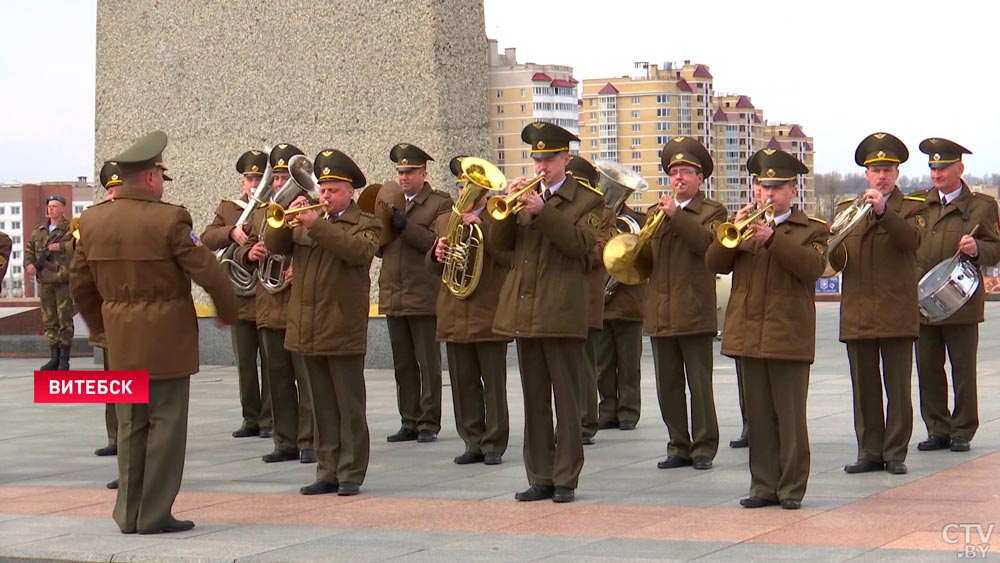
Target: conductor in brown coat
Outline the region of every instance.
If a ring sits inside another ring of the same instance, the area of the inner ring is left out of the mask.
[[[105,333],[110,351],[110,369],[149,371],[149,404],[118,404],[117,411],[119,422],[119,485],[113,516],[123,533],[153,533],[186,531],[194,527],[193,522],[174,518],[170,512],[182,479],[185,456],[190,378],[199,368],[197,319],[191,292],[192,279],[211,295],[220,323],[231,324],[237,319],[237,305],[228,278],[218,262],[193,231],[191,216],[183,207],[161,202],[166,175],[162,155],[168,137],[159,130],[142,137],[112,160],[118,161],[125,179],[115,198],[89,208],[81,215],[80,242],[72,265],[71,292],[90,330]]]

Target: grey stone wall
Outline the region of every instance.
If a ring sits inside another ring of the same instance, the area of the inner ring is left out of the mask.
[[[407,142],[419,145],[437,159],[429,168],[431,185],[450,190],[454,185],[446,164],[456,154],[490,155],[489,144],[484,10],[481,0],[386,0],[379,2],[280,0],[232,0],[224,2],[135,0],[98,0],[95,170],[145,132],[162,128],[171,140],[164,156],[174,182],[168,185],[164,200],[185,205],[192,213],[197,231],[209,222],[220,199],[234,197],[240,191],[234,162],[243,151],[290,141],[311,157],[324,148],[339,148],[356,160],[372,184],[396,178],[388,153],[393,144]]]

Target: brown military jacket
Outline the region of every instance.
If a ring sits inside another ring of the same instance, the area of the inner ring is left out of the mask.
[[[62,219],[53,231],[48,231],[48,221],[35,227],[24,249],[24,265],[35,264],[37,269],[36,276],[39,283],[69,283],[69,270],[75,247],[75,240],[69,233],[70,225],[68,219]],[[60,249],[55,251],[47,251],[47,246],[52,243],[60,243]],[[37,262],[41,259],[43,255],[47,256],[43,268],[38,268]]]
[[[339,217],[316,220],[311,227],[299,226],[290,229],[266,229],[264,242],[271,251],[293,256],[295,282],[291,286],[286,333],[284,345],[287,350],[310,356],[350,356],[366,354],[370,285],[369,270],[381,237],[381,223],[372,215],[365,213],[352,201]]]
[[[722,353],[728,356],[813,362],[815,351],[815,282],[822,274],[826,265],[825,250],[829,234],[828,225],[811,219],[795,208],[790,217],[776,227],[774,237],[763,246],[752,240],[745,240],[736,249],[727,249],[715,240],[709,248],[705,257],[709,269],[717,274],[733,273],[733,282],[723,333]]]
[[[287,319],[287,310],[291,295],[290,287],[286,288],[278,293],[272,294],[265,289],[258,279],[254,296],[256,317],[256,323],[259,328],[268,328],[276,330],[286,329]],[[235,261],[249,270],[256,270],[263,266],[264,262],[257,263],[249,259],[247,255],[250,249],[260,238],[262,230],[269,231],[264,222],[266,208],[261,207],[255,210],[251,216],[250,223],[250,234],[246,243],[235,252]]]
[[[645,294],[644,321],[644,334],[656,337],[669,337],[717,332],[715,276],[705,264],[705,253],[715,239],[715,227],[726,220],[726,209],[721,203],[708,199],[699,190],[684,209],[679,207],[671,219],[664,219],[650,241],[653,259],[653,266]]]
[[[565,182],[546,203],[537,217],[525,213],[496,223],[492,232],[496,249],[513,251],[512,267],[502,287],[493,331],[506,336],[536,338],[586,338],[588,325],[588,290],[587,275],[590,270],[590,258],[600,225],[604,201],[598,193],[580,185],[572,176],[567,176]]]
[[[963,181],[960,196],[945,208],[938,192],[935,188],[931,190],[926,195],[927,213],[927,224],[917,255],[918,279],[942,261],[951,257],[957,252],[959,240],[971,231],[976,224],[980,226],[974,237],[977,241],[979,256],[971,261],[976,266],[993,266],[1000,260],[1000,235],[998,231],[998,216],[996,200],[988,195],[972,192]],[[981,279],[979,287],[971,299],[956,312],[936,325],[965,324],[983,322],[985,294]],[[921,323],[930,324],[925,319],[921,317]]]
[[[226,248],[235,242],[230,238],[230,233],[244,210],[232,200],[222,200],[217,207],[213,221],[204,230],[201,235],[202,242],[209,250],[216,251]],[[256,322],[255,296],[236,296],[239,306],[239,320]],[[245,194],[240,199],[245,205],[249,199]]]
[[[436,340],[446,342],[463,343],[497,341],[510,341],[508,337],[493,333],[493,321],[497,311],[500,291],[510,266],[511,256],[510,252],[501,252],[494,249],[491,243],[491,231],[494,225],[492,217],[487,212],[481,212],[479,226],[482,231],[484,241],[482,270],[479,283],[475,291],[465,299],[456,298],[440,280],[445,265],[436,261],[433,246],[426,256],[426,261],[432,273],[437,277],[440,288],[437,299],[437,309]],[[439,237],[445,237],[451,213],[440,215],[435,224],[435,234]]]
[[[847,252],[848,260],[842,275],[840,329],[840,341],[883,338],[917,337],[919,333],[919,312],[917,306],[917,274],[915,266],[916,252],[926,220],[926,206],[920,199],[905,197],[897,186],[888,197],[884,215],[877,219],[872,212],[849,232],[842,243]],[[851,198],[838,204],[838,213],[849,206],[855,199]]]
[[[605,288],[608,274],[603,264],[603,251],[613,232],[616,215],[612,209],[605,207],[601,213],[601,222],[596,238],[594,247],[591,254],[590,269],[587,276],[588,290],[588,328],[595,329],[601,329],[603,324],[605,301]]]
[[[422,189],[413,199],[406,203],[407,225],[395,240],[381,249],[382,266],[379,278],[379,310],[381,314],[392,316],[435,315],[440,279],[429,270],[425,262],[426,253],[435,245],[434,224],[440,214],[450,213],[453,199],[443,192],[432,190],[429,184],[425,183]]]
[[[613,320],[643,321],[643,304],[647,281],[636,285],[618,284],[610,296],[605,295],[604,320]],[[637,212],[625,206],[620,214],[631,216],[640,225],[646,224],[646,213]],[[605,274],[605,280],[611,276]]]
[[[12,239],[6,233],[0,232],[0,287],[2,287],[2,282],[8,269],[10,257],[12,252]]]
[[[120,187],[116,199],[89,207],[81,216],[81,238],[72,267],[70,285],[73,298],[92,332],[105,332],[112,370],[148,370],[151,379],[170,379],[190,376],[199,370],[198,326],[191,290],[191,280],[202,286],[213,299],[219,320],[231,324],[237,320],[237,306],[228,278],[220,264],[193,232],[191,215],[183,207],[162,202],[149,193],[127,186]]]

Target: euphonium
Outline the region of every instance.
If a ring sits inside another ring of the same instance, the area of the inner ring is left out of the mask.
[[[295,210],[285,211],[292,202],[300,196],[304,196],[311,201],[317,201],[319,192],[313,177],[313,165],[311,160],[303,155],[296,155],[289,159],[288,166],[290,178],[274,196],[269,204],[260,232],[263,233],[265,228],[283,228],[287,226],[285,216],[299,212]],[[291,264],[291,257],[278,254],[269,254],[265,261],[258,270],[258,277],[265,290],[272,294],[280,293],[288,287],[288,283],[285,279],[285,273]],[[318,208],[319,204],[308,207],[313,209]],[[307,208],[296,208],[301,211]]]
[[[518,198],[522,195],[535,188],[543,181],[546,173],[543,172],[528,180],[525,184],[515,191],[504,196],[496,196],[492,197],[488,200],[486,209],[493,219],[500,221],[504,220],[509,216],[517,213],[524,207],[523,203],[517,202]]]
[[[465,225],[462,219],[462,214],[473,210],[476,203],[486,192],[506,189],[506,179],[500,170],[486,160],[473,157],[465,157],[461,161],[463,175],[459,180],[464,180],[466,184],[452,210],[445,235],[447,243],[442,281],[448,290],[458,299],[465,299],[474,292],[480,280],[484,259],[483,236],[480,227],[476,224]]]
[[[827,263],[822,277],[827,278],[834,277],[845,268],[848,259],[846,247],[842,244],[847,236],[869,213],[872,207],[871,203],[865,201],[864,193],[855,198],[849,206],[836,215],[830,229],[832,236],[829,240],[826,253]]]
[[[735,248],[745,239],[751,236],[753,227],[752,223],[763,216],[766,222],[769,223],[774,219],[770,215],[773,210],[773,204],[768,200],[765,205],[739,222],[726,222],[719,225],[716,230],[716,236],[719,243],[723,246],[730,249]]]
[[[253,270],[249,271],[232,259],[239,245],[234,242],[227,247],[216,252],[216,257],[227,271],[232,286],[236,295],[245,297],[254,295],[256,280]],[[257,188],[250,197],[237,221],[237,225],[244,224],[256,208],[258,203],[265,201],[270,198],[273,187],[271,166],[268,164]],[[244,205],[241,200],[232,200],[239,205]]]
[[[597,189],[603,194],[606,205],[617,214],[614,225],[615,237],[624,233],[635,235],[641,234],[642,228],[632,216],[622,213],[627,198],[635,192],[640,192],[648,189],[648,183],[641,175],[619,163],[611,160],[599,159],[592,162],[600,174]],[[610,296],[615,292],[620,282],[613,276],[609,276],[605,288],[605,295]]]

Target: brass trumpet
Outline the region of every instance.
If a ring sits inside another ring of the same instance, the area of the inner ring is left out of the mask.
[[[285,210],[280,204],[274,203],[269,203],[266,209],[265,216],[267,226],[273,229],[279,229],[286,226],[292,227],[298,225],[298,222],[293,219],[288,218],[304,211],[326,207],[326,203],[319,203],[307,206]]]
[[[492,197],[488,200],[486,209],[493,219],[499,221],[505,220],[508,216],[518,213],[525,205],[516,201],[520,196],[535,188],[544,178],[544,172],[538,174],[517,190],[505,196],[496,196]]]
[[[719,243],[723,246],[730,249],[735,248],[746,238],[751,236],[753,228],[751,224],[762,216],[764,216],[766,222],[771,222],[772,217],[768,216],[773,209],[773,205],[769,200],[765,205],[739,222],[726,222],[719,225],[716,230],[716,236]]]

